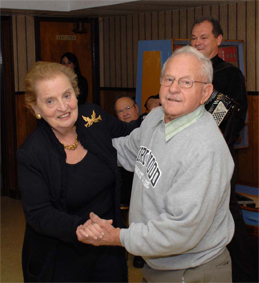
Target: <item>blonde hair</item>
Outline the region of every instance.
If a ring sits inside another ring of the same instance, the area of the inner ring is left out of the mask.
[[[75,92],[76,96],[79,94],[78,81],[77,76],[72,69],[69,68],[64,65],[58,63],[48,62],[44,62],[40,61],[35,63],[35,64],[27,74],[24,82],[25,86],[25,105],[35,116],[32,106],[36,105],[37,98],[36,83],[41,80],[49,80],[60,74],[64,74],[69,80]]]

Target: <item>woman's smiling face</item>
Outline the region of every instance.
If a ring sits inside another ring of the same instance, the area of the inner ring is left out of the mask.
[[[78,115],[78,108],[76,95],[72,86],[67,76],[63,73],[59,73],[52,78],[40,80],[36,82],[37,104],[33,107],[35,114],[39,113],[46,122],[54,129],[59,132],[63,132],[73,127],[77,119]]]

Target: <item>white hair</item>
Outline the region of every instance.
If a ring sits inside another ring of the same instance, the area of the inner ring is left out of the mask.
[[[208,57],[205,56],[199,51],[195,48],[187,45],[187,46],[182,47],[174,51],[172,55],[168,58],[164,64],[161,72],[161,76],[163,76],[168,63],[172,58],[180,54],[190,54],[195,56],[201,63],[201,65],[200,74],[207,79],[207,83],[212,83],[213,75],[213,69],[211,61]]]

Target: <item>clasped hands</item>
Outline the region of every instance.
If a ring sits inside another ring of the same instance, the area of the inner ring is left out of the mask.
[[[78,240],[79,241],[86,244],[91,244],[95,246],[107,245],[112,246],[121,246],[120,239],[120,229],[113,226],[112,225],[113,221],[112,220],[108,220],[102,219],[92,212],[90,214],[90,219],[86,221],[83,225],[78,226],[76,233]]]

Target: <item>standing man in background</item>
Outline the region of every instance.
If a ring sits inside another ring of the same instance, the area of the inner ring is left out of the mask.
[[[219,48],[223,38],[223,32],[218,20],[210,17],[203,17],[196,20],[192,26],[191,35],[191,45],[194,47],[207,57],[211,59],[213,66],[213,83],[214,89],[226,95],[235,101],[240,104],[240,110],[237,114],[233,123],[233,127],[231,137],[227,142],[231,153],[236,165],[236,158],[234,144],[238,138],[245,124],[247,109],[247,100],[245,79],[242,73],[239,69],[223,60],[218,56]],[[236,174],[236,166],[235,168],[231,182],[230,210],[235,222],[235,233],[233,238],[228,247],[232,260],[233,282],[251,282],[253,279],[252,261],[250,253],[248,239],[246,229],[241,210],[237,202],[235,194]],[[221,129],[223,134],[225,129]]]
[[[139,115],[139,108],[135,101],[135,100],[130,97],[126,96],[120,96],[115,102],[114,110],[119,120],[126,122],[130,122],[134,120],[141,119]],[[134,173],[126,170],[122,167],[118,167],[121,175],[121,204],[128,206],[129,206],[130,202],[131,192]],[[142,268],[144,264],[144,261],[141,256],[135,256],[133,260],[133,266],[137,268]],[[125,223],[124,226],[126,226]]]

